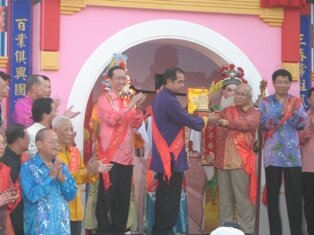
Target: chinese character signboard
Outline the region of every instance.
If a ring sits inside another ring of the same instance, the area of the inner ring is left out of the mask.
[[[308,90],[310,89],[311,85],[311,38],[310,34],[311,22],[310,16],[301,16],[300,38],[300,96],[303,102],[305,109],[308,110],[309,106],[307,98]]]
[[[11,3],[11,30],[10,43],[11,47],[10,54],[10,74],[11,78],[10,101],[10,123],[12,123],[13,112],[14,106],[17,100],[25,95],[25,82],[27,78],[31,73],[31,32],[32,0],[12,0]]]

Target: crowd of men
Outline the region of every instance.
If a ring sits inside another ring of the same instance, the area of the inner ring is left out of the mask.
[[[158,186],[156,192],[156,200],[152,230],[152,235],[171,235],[178,219],[183,176],[188,167],[184,133],[185,126],[199,132],[207,125],[217,125],[217,139],[220,140],[215,151],[215,166],[218,176],[220,211],[220,222],[235,221],[246,235],[254,235],[257,186],[256,173],[256,157],[253,151],[257,130],[261,126],[263,133],[263,153],[266,181],[268,214],[270,235],[282,235],[282,229],[279,208],[279,195],[283,175],[288,215],[291,235],[302,235],[302,194],[304,201],[304,207],[308,235],[314,235],[314,163],[313,159],[314,155],[311,145],[314,141],[314,89],[311,89],[308,97],[312,108],[306,114],[301,99],[289,94],[292,77],[287,70],[281,69],[274,72],[272,78],[275,93],[260,100],[258,108],[253,106],[252,98],[253,92],[251,87],[247,82],[229,77],[224,79],[223,92],[223,104],[219,112],[211,112],[204,118],[188,114],[176,97],[176,93],[181,92],[184,87],[185,78],[184,71],[176,67],[171,67],[163,74],[163,85],[153,101],[151,111],[152,148],[150,169],[157,173]],[[137,108],[147,97],[141,93],[135,94],[127,103],[119,96],[128,79],[125,68],[114,65],[107,73],[110,90],[100,96],[95,107],[100,126],[97,142],[97,154],[85,166],[79,150],[75,145],[75,131],[70,119],[79,114],[69,109],[62,116],[56,114],[60,102],[51,98],[50,78],[42,75],[31,75],[26,82],[26,96],[17,101],[14,111],[14,124],[8,126],[1,117],[0,152],[0,234],[32,235],[43,234],[47,235],[64,234],[80,235],[84,216],[80,196],[80,185],[87,183],[99,181],[94,215],[98,225],[94,232],[99,235],[122,235],[126,232],[129,213],[134,160],[133,131],[141,126],[145,120],[143,112]],[[0,71],[0,102],[9,94],[9,76]]]

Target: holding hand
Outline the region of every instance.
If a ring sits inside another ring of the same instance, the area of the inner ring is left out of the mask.
[[[217,124],[220,118],[219,113],[210,112],[208,115],[208,122],[206,123],[210,124],[214,124],[213,125]]]

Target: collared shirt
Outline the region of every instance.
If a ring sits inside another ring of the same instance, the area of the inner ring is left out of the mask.
[[[311,118],[313,121],[314,117],[314,112],[309,111],[308,114],[308,118],[305,126],[303,130],[299,132],[300,137],[302,161],[302,171],[305,172],[310,172],[314,173],[314,125],[311,124]]]
[[[263,155],[264,153],[264,167],[272,166],[281,167],[302,167],[301,158],[298,131],[304,128],[306,122],[307,116],[305,112],[302,103],[294,112],[292,116],[280,127],[278,128],[272,136],[267,138],[264,142]],[[261,113],[261,125],[264,131],[268,131],[274,128],[280,121],[282,117],[281,113],[283,108],[283,103],[277,100],[275,95],[271,95],[262,100],[259,105],[259,109]],[[292,97],[291,95],[288,95],[288,99]]]
[[[21,156],[12,151],[8,145],[5,150],[4,154],[2,158],[0,158],[0,161],[7,165],[11,169],[10,174],[12,182],[14,183],[18,180],[20,172],[21,162]],[[16,207],[10,214],[11,219],[13,228],[16,233],[23,233],[23,200],[21,200],[21,201]]]
[[[30,96],[26,96],[17,100],[16,103],[14,107],[13,118],[13,122],[16,123],[23,124],[26,128],[30,126],[33,122],[32,113],[31,108],[32,110],[33,100]]]
[[[27,153],[28,153],[29,157],[33,157],[37,152],[38,150],[35,142],[35,138],[38,131],[46,127],[40,123],[36,122],[27,128],[27,131],[29,135],[29,145]]]
[[[100,137],[103,150],[105,150],[109,145],[111,141],[111,138],[114,133],[114,129],[127,119],[131,120],[130,121],[127,132],[122,141],[111,160],[113,162],[118,163],[124,165],[134,165],[133,136],[133,128],[139,128],[143,122],[143,115],[138,113],[133,109],[130,110],[124,106],[119,96],[112,92],[108,92],[108,93],[100,96],[97,103],[97,108],[99,116],[101,123]]]
[[[67,235],[71,234],[68,201],[72,201],[77,192],[77,187],[75,182],[68,169],[64,163],[62,166],[62,171],[65,177],[65,181],[62,183],[57,180],[50,177],[50,169],[44,162],[38,152],[35,156],[23,164],[21,168],[21,185],[23,193],[24,207],[24,230],[26,235]]]
[[[152,105],[154,115],[154,119],[157,127],[159,131],[169,146],[170,146],[178,134],[181,129],[186,126],[192,129],[199,131],[204,127],[204,122],[202,118],[190,115],[182,108],[175,95],[172,91],[164,87],[163,89],[156,97]],[[172,166],[173,172],[182,172],[188,169],[187,156],[185,146],[179,155],[177,162],[174,162],[174,156],[171,152]],[[151,163],[150,165],[150,169],[157,172],[162,173],[164,172],[162,161],[158,151],[155,144],[155,140],[153,138],[152,157]]]
[[[249,149],[253,149],[255,140],[256,131],[259,125],[260,119],[260,115],[259,111],[254,108],[250,106],[243,107],[245,108],[236,107],[240,117],[239,120],[235,120],[228,114],[227,110],[234,107],[228,107],[220,112],[220,117],[223,119],[228,120],[229,123],[227,128],[221,127],[217,127],[221,130],[216,135],[224,135],[218,138],[223,139],[224,146],[222,146],[221,142],[217,142],[217,147],[222,148],[221,150],[216,153],[215,163],[215,167],[222,169],[238,169],[243,168],[243,162],[234,142],[234,140],[230,133],[233,131],[238,132],[243,132],[249,134],[246,135]]]
[[[77,193],[75,198],[69,202],[70,214],[70,220],[73,221],[82,221],[83,219],[83,208],[80,195],[81,195],[80,185],[88,182],[89,180],[89,175],[87,172],[81,156],[79,156],[79,160],[78,169],[72,172],[70,172],[72,176],[76,182],[78,188]],[[68,166],[69,166],[72,156],[71,152],[67,147],[66,150],[60,150],[58,154],[58,159],[63,162]]]

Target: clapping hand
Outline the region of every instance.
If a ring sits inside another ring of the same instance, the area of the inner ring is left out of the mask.
[[[99,165],[100,165],[99,161],[98,161],[93,158],[91,158],[88,163],[86,169],[89,174],[94,174],[98,172]]]
[[[146,97],[146,95],[140,92],[140,93],[137,94],[132,97],[130,101],[128,106],[129,108],[133,108],[134,106],[139,105],[145,101]]]
[[[137,104],[135,105],[139,105],[142,104],[145,100],[147,95],[140,92],[140,93],[137,94],[138,98]]]
[[[62,176],[64,180],[64,177],[62,171],[62,163],[57,159],[55,159],[55,160],[51,162],[50,175],[50,177],[54,179],[57,178],[59,181],[62,180]],[[62,183],[64,181],[63,179]]]
[[[106,164],[100,161],[99,167],[98,168],[98,172],[101,173],[106,171],[110,171],[113,165],[114,164],[108,163]]]
[[[11,202],[13,202],[20,196],[16,193],[12,193],[12,190],[8,190],[0,194],[0,206],[6,205],[7,204]]]

